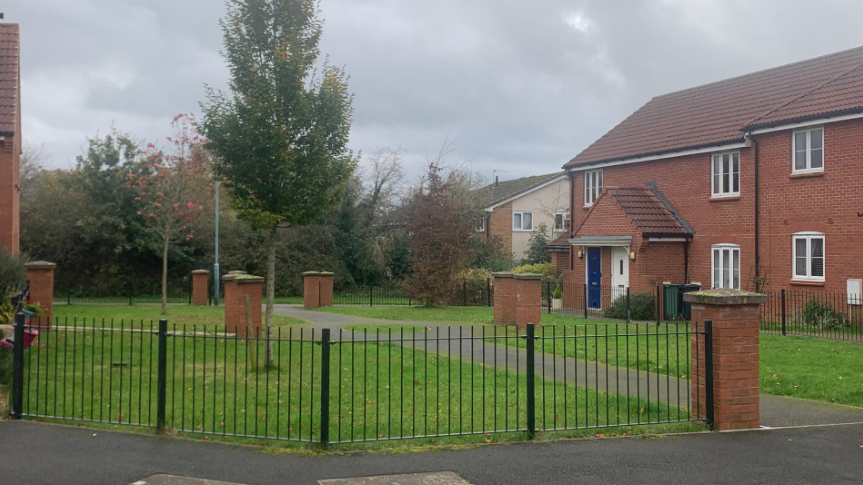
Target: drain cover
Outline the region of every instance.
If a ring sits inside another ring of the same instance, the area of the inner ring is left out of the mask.
[[[428,473],[397,475],[365,477],[324,480],[319,480],[319,485],[468,485],[470,484],[453,472],[440,472],[436,473]]]

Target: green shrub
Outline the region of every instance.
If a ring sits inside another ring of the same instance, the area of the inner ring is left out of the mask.
[[[848,319],[844,313],[829,305],[812,300],[807,302],[799,316],[803,324],[820,329],[829,330],[843,328],[849,325]]]
[[[553,293],[553,298],[556,299],[562,299],[563,293],[562,295],[562,290],[560,286],[561,285],[557,285]]]
[[[0,324],[10,324],[14,316],[14,308],[11,303],[11,301],[7,298],[0,302]]]
[[[470,283],[479,284],[485,284],[488,280],[492,278],[491,271],[484,269],[472,268],[462,270],[459,274],[459,279],[462,281],[467,281],[470,285]]]
[[[551,263],[539,263],[537,264],[526,264],[518,266],[512,269],[512,272],[516,274],[521,274],[530,273],[539,274],[548,277],[553,276],[554,271]]]
[[[12,351],[9,349],[4,347],[0,347],[0,385],[5,385],[7,386],[11,384],[12,370]],[[3,330],[0,330],[0,341],[4,341],[5,337]]]
[[[630,295],[630,318],[633,320],[652,320],[656,317],[655,310],[655,296],[652,294],[644,294],[636,293]],[[616,298],[611,305],[605,312],[604,317],[618,319],[627,319],[626,295],[623,295]]]
[[[5,299],[12,294],[22,289],[26,281],[26,271],[24,264],[29,261],[26,255],[21,254],[17,256],[13,256],[8,250],[0,249],[0,298]]]

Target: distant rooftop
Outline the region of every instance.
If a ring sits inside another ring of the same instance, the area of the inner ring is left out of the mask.
[[[529,191],[564,174],[564,172],[557,172],[555,173],[521,178],[493,183],[475,191],[480,198],[482,206],[487,208],[518,195]]]

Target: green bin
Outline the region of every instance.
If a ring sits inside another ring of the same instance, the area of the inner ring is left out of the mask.
[[[664,310],[663,315],[663,319],[668,320],[677,319],[682,314],[682,302],[681,291],[684,285],[674,284],[666,284],[664,287],[663,306]]]

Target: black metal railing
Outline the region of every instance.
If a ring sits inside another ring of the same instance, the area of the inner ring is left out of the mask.
[[[785,335],[796,335],[822,337],[840,340],[863,341],[863,296],[855,294],[790,290],[767,291],[768,300],[761,308],[761,330],[767,332]]]
[[[161,303],[161,283],[149,281],[130,281],[122,285],[122,288],[111,291],[95,291],[91,288],[85,287],[78,287],[62,283],[58,285],[55,301],[69,305],[80,304],[109,304],[120,305],[153,304]],[[167,302],[171,304],[191,304],[191,274],[182,285],[169,285],[167,295]]]
[[[410,291],[402,284],[390,284],[373,286],[369,285],[340,287],[334,288],[333,303],[337,306],[422,306],[426,302],[414,300],[410,295]],[[485,281],[464,280],[458,283],[445,303],[450,306],[493,306],[493,281],[489,279]]]
[[[176,326],[166,322],[123,322],[57,319],[49,326],[29,325],[40,332],[37,342],[26,350],[16,344],[13,386],[13,417],[102,423],[174,429],[179,432],[319,443],[325,444],[489,433],[559,431],[701,420],[693,406],[701,402],[699,376],[692,376],[690,350],[699,348],[704,331],[693,331],[686,325],[602,324],[516,328],[491,326],[396,327],[373,331],[337,331],[282,327],[245,336],[226,332],[223,326]],[[24,329],[23,321],[16,325],[16,342]]]

